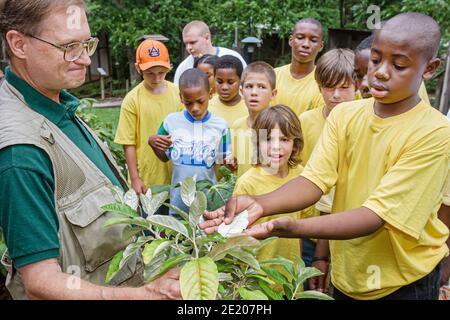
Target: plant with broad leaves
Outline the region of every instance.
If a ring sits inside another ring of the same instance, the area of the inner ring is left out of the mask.
[[[138,196],[131,188],[124,196],[119,189],[114,189],[116,193],[116,202],[102,206],[103,211],[116,212],[117,216],[110,219],[105,223],[105,227],[117,224],[127,224],[122,237],[127,240],[133,237],[134,241],[123,250],[116,254],[110,263],[105,282],[110,281],[132,256],[139,252],[142,256],[144,264],[144,278],[147,283],[159,277],[172,268],[181,267],[180,278],[181,293],[184,299],[202,300],[219,299],[229,300],[234,299],[257,299],[292,298],[292,296],[273,293],[270,287],[275,283],[285,284],[283,278],[275,276],[277,271],[267,267],[262,267],[256,258],[257,252],[274,238],[259,241],[246,235],[225,237],[218,233],[207,235],[197,226],[207,208],[207,196],[201,191],[197,190],[198,184],[192,176],[181,182],[181,200],[190,208],[188,213],[168,203],[169,192],[160,188],[158,193],[153,193],[150,187],[145,195]],[[156,215],[155,213],[161,205],[169,206],[176,214],[178,218],[172,216]],[[139,207],[148,215],[145,219],[138,214]],[[296,279],[295,285],[307,278],[303,276]],[[148,230],[152,235],[144,235],[143,230]]]

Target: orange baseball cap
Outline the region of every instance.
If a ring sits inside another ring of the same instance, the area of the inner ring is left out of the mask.
[[[139,46],[136,51],[136,62],[141,70],[146,70],[152,67],[157,66],[161,66],[170,69],[171,67],[168,50],[162,42],[150,39],[145,39]]]

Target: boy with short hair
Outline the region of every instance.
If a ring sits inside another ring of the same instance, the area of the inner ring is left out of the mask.
[[[374,38],[373,34],[361,41],[354,51],[355,53],[355,58],[354,62],[355,66],[355,73],[357,77],[357,88],[359,92],[364,99],[372,97],[368,83],[367,74],[371,48]],[[427,92],[424,82],[422,81],[419,91],[419,96],[428,104],[430,104],[429,98]]]
[[[298,116],[306,111],[323,106],[323,101],[320,91],[314,78],[315,62],[316,57],[323,48],[323,29],[322,25],[318,20],[311,18],[305,18],[298,21],[294,26],[291,34],[289,38],[289,43],[292,53],[291,63],[275,69],[278,92],[273,104],[283,104],[289,106]]]
[[[207,74],[197,69],[188,69],[181,75],[179,83],[181,101],[185,106],[185,110],[168,115],[161,125],[156,136],[151,137],[151,146],[158,158],[165,163],[171,160],[173,166],[172,177],[172,187],[188,177],[196,176],[197,181],[206,179],[216,184],[215,163],[227,164],[231,162],[230,136],[229,129],[225,121],[208,111],[208,105],[211,94]],[[182,201],[180,195],[180,188],[172,188],[170,192],[170,203],[183,210],[188,210],[187,206]],[[169,214],[174,214],[172,208]]]
[[[137,194],[146,193],[148,185],[159,184],[170,184],[171,168],[170,164],[162,163],[155,155],[148,146],[148,138],[158,130],[159,125],[168,114],[180,110],[182,106],[179,100],[179,88],[164,78],[172,68],[168,51],[164,44],[158,41],[147,39],[140,44],[136,51],[136,69],[143,77],[143,81],[127,94],[121,106],[120,116],[115,138],[116,143],[123,145],[131,185]]]
[[[315,70],[315,78],[321,91],[324,102],[323,106],[303,113],[299,116],[303,134],[304,146],[300,155],[301,165],[305,167],[322,132],[326,120],[330,113],[338,104],[354,100],[356,91],[354,68],[354,52],[348,49],[333,49],[324,54],[318,61]],[[307,239],[302,239],[302,257],[307,266],[311,266],[313,262],[312,260],[314,256],[319,257],[328,256],[328,240],[318,240],[316,249],[316,244],[313,240]],[[322,197],[320,201],[316,203],[316,215],[331,213],[331,209],[334,195],[334,187],[330,192]],[[327,270],[320,267],[327,261],[320,262],[316,259],[314,264],[325,274]]]
[[[302,175],[274,192],[262,196],[233,198],[226,206],[226,223],[230,223],[236,213],[248,209],[250,224],[260,217],[302,209],[317,201],[336,184],[332,215],[295,220],[288,217],[279,218],[250,228],[246,233],[261,239],[274,235],[286,237],[312,237],[330,240],[332,269],[331,276],[335,299],[437,299],[439,291],[439,263],[448,253],[446,242],[450,231],[438,218],[437,213],[443,199],[443,191],[448,171],[450,144],[450,125],[445,117],[420,98],[418,94],[422,79],[430,79],[440,64],[437,54],[440,42],[440,28],[431,17],[418,13],[402,13],[388,20],[375,34],[370,57],[368,79],[373,98],[345,103],[331,112],[318,143]],[[224,220],[225,210],[222,208],[205,216],[213,221],[207,221],[200,226],[210,232]]]
[[[216,91],[217,95],[212,98],[209,104],[209,109],[213,114],[226,120],[229,126],[231,127],[235,120],[244,117],[248,117],[248,111],[244,100],[240,94],[240,86],[243,69],[242,62],[236,57],[229,55],[224,55],[226,56],[219,57],[214,68],[214,75]]]
[[[237,158],[238,168],[238,178],[253,165],[252,153],[253,148],[252,143],[252,132],[251,128],[256,117],[261,111],[269,107],[277,93],[276,86],[276,76],[273,67],[265,62],[261,61],[257,61],[248,65],[245,69],[242,75],[241,86],[241,92],[248,110],[249,115],[238,119],[234,122],[231,128],[233,137],[235,157]]]

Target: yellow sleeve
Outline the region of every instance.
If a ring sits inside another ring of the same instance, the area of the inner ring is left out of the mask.
[[[395,165],[389,168],[374,191],[365,202],[363,206],[373,211],[389,224],[416,239],[419,238],[432,213],[437,210],[441,202],[441,195],[448,171],[449,129],[437,131],[422,138],[409,148],[400,158]]]
[[[133,98],[127,95],[124,100],[121,107],[118,125],[116,133],[114,142],[118,144],[125,145],[136,145],[137,129],[137,107]]]
[[[329,116],[325,124],[324,128],[315,148],[310,157],[301,175],[315,184],[321,189],[324,194],[327,194],[336,183],[338,175],[337,170],[339,153],[338,144],[338,135],[335,122],[335,112],[332,112]]]

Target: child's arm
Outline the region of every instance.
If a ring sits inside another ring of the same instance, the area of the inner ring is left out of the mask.
[[[440,285],[442,286],[448,283],[449,282],[450,274],[450,256],[446,256],[442,261],[441,264],[441,276]],[[450,206],[449,206],[442,204],[438,212],[438,216],[441,221],[450,229]],[[450,237],[448,237],[446,243],[449,248],[450,248]]]
[[[313,290],[317,290],[323,292],[328,292],[328,286],[327,279],[329,268],[329,240],[321,239],[317,239],[316,247],[313,259],[312,266],[320,270],[323,274],[317,277],[309,278],[309,287]]]
[[[329,215],[296,220],[290,217],[285,217],[279,218],[254,226],[246,231],[247,234],[256,238],[266,238],[272,236],[276,236],[288,238],[313,238],[342,240],[351,239],[366,236],[373,233],[383,226],[384,222],[374,211],[364,207]]]
[[[144,194],[148,191],[144,183],[141,179],[138,172],[137,167],[136,150],[136,146],[134,145],[123,145],[124,149],[125,157],[130,177],[132,187],[137,194]]]

